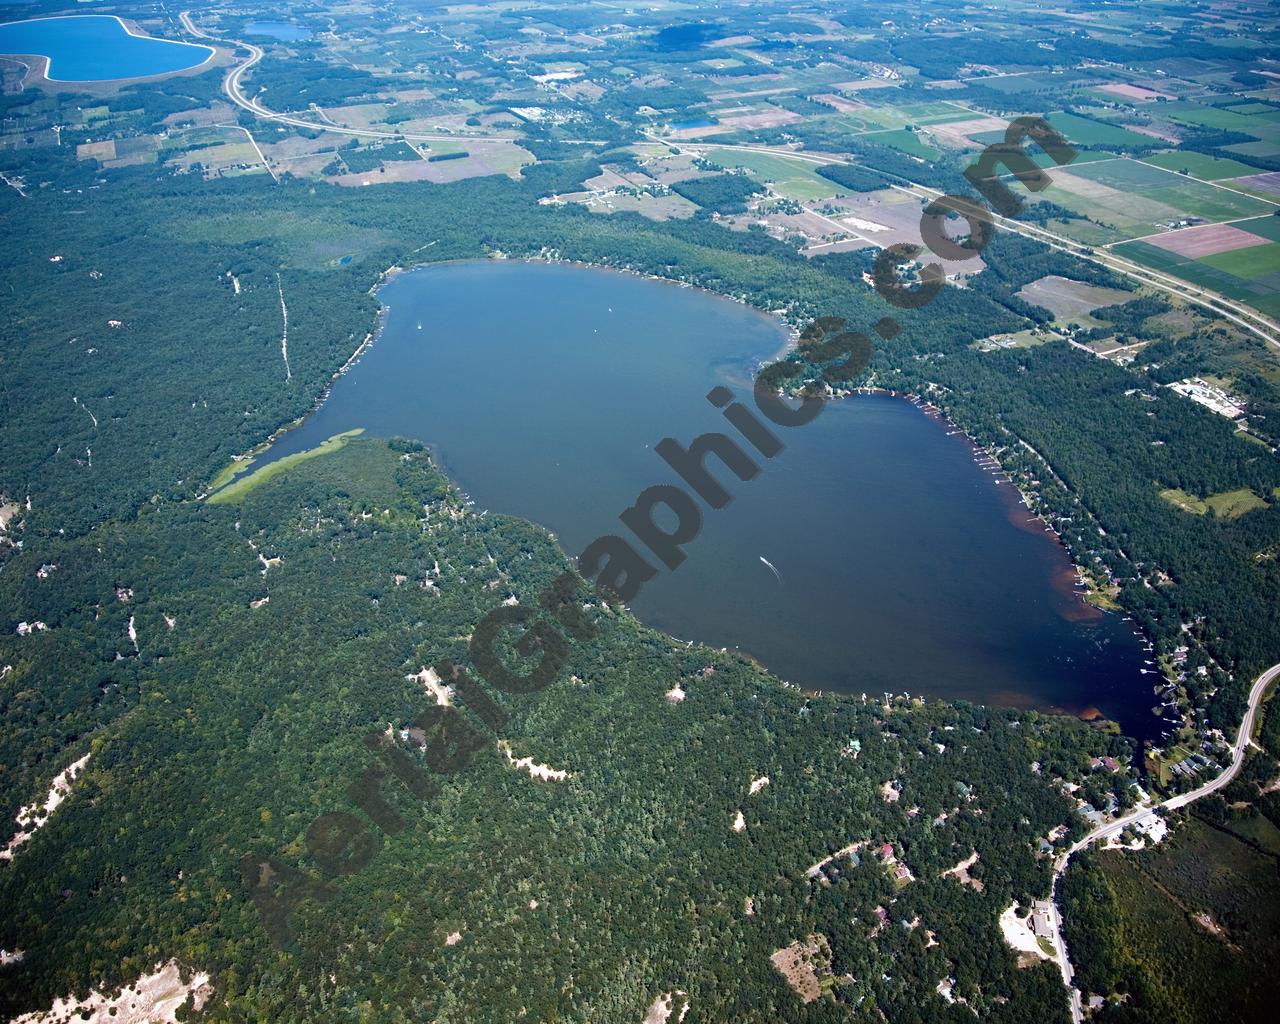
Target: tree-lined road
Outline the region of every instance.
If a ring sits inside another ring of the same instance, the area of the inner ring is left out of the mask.
[[[292,115],[276,112],[265,107],[255,98],[245,94],[242,82],[244,74],[264,57],[263,49],[247,42],[233,41],[232,45],[247,49],[250,55],[248,59],[232,68],[224,79],[224,91],[235,104],[260,118],[307,129],[355,137],[428,142],[438,141],[502,143],[516,145],[518,140],[508,137],[439,133],[407,133],[343,127],[329,123],[309,121]],[[215,42],[221,41],[196,26],[187,10],[178,15],[185,29],[197,37]]]
[[[1072,856],[1099,841],[1118,836],[1128,827],[1152,815],[1161,808],[1175,810],[1186,806],[1227,786],[1240,773],[1247,749],[1251,744],[1258,711],[1268,688],[1280,675],[1280,663],[1263,672],[1254,683],[1249,695],[1247,709],[1240,726],[1232,752],[1232,761],[1218,776],[1194,790],[1170,798],[1159,803],[1143,805],[1116,820],[1100,826],[1089,833],[1058,857],[1054,866],[1051,923],[1054,930],[1055,959],[1070,994],[1072,1019],[1078,1024],[1084,1020],[1080,993],[1073,984],[1074,973],[1061,932],[1061,913],[1057,901],[1057,884]]]
[[[1176,296],[1233,323],[1269,343],[1280,348],[1280,323],[1256,310],[1212,291],[1141,265],[1107,250],[1095,249],[1039,226],[1006,218],[992,211],[992,222],[997,226],[1124,275],[1138,282]],[[855,165],[855,161],[832,155],[817,156],[788,148],[727,143],[705,143],[671,139],[645,132],[651,141],[688,150],[700,154],[709,149],[738,150],[783,157],[817,165],[837,163]],[[896,178],[925,198],[937,198],[945,193],[889,172],[880,172],[891,178]]]

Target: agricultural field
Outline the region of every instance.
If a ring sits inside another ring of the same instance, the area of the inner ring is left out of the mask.
[[[892,131],[870,133],[865,137],[869,140],[890,146],[911,156],[924,160],[929,161],[938,159],[941,155],[938,150],[922,141],[921,134],[904,128]]]
[[[1280,234],[1280,218],[1270,216],[1239,221],[1230,225],[1211,225],[1172,232],[1153,238],[1116,245],[1115,252],[1157,270],[1171,273],[1192,283],[1213,289],[1230,298],[1244,301],[1269,314],[1280,314],[1280,242],[1273,237]]]
[[[799,201],[828,198],[841,194],[842,190],[833,182],[816,174],[816,164],[770,154],[733,150],[711,149],[706,152],[707,159],[728,169],[743,168],[754,178],[763,184],[769,184],[779,195]]]
[[[1153,234],[1163,229],[1201,221],[1222,221],[1268,214],[1277,207],[1265,201],[1209,182],[1197,180],[1149,163],[1120,157],[1073,164],[1052,174],[1052,183],[1042,196],[1110,229],[1113,241]]]
[[[1207,181],[1217,181],[1247,176],[1255,173],[1256,169],[1238,161],[1218,158],[1191,151],[1170,151],[1141,158],[1142,162],[1168,170],[1186,174],[1197,179]]]
[[[1217,518],[1235,519],[1251,511],[1268,507],[1267,502],[1249,489],[1244,488],[1233,491],[1215,494],[1202,499],[1178,489],[1167,489],[1160,492],[1161,498],[1183,511],[1198,515],[1203,515],[1211,511]]]
[[[1048,122],[1064,135],[1073,144],[1079,147],[1144,146],[1151,144],[1151,137],[1127,129],[1062,111],[1048,114]]]

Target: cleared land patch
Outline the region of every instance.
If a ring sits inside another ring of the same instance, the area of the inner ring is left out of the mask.
[[[1130,293],[1115,289],[1090,285],[1051,274],[1025,286],[1016,294],[1026,301],[1050,310],[1059,321],[1087,314],[1098,308],[1123,302],[1132,297]]]
[[[831,985],[831,951],[825,935],[815,934],[802,941],[798,940],[772,953],[770,960],[802,1002],[809,1003],[819,998],[824,988]]]
[[[1246,487],[1228,492],[1222,492],[1202,499],[1179,489],[1166,489],[1159,492],[1161,498],[1183,511],[1201,516],[1211,509],[1217,517],[1232,519],[1237,518],[1253,510],[1268,507],[1266,501]]]
[[[1183,256],[1194,259],[1266,244],[1266,240],[1232,225],[1203,225],[1168,232],[1146,240],[1151,244]]]

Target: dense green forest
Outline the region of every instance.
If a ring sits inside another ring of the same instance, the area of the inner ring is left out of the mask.
[[[516,520],[467,512],[418,445],[358,441],[257,487],[238,505],[174,503],[43,546],[59,585],[37,578],[35,553],[18,555],[0,577],[6,608],[50,626],[31,643],[3,642],[15,665],[3,710],[12,730],[6,766],[43,751],[24,771],[6,767],[5,793],[27,792],[80,752],[92,752],[80,795],[0,873],[0,945],[27,953],[5,976],[4,1009],[16,1010],[141,969],[161,950],[215,970],[224,999],[214,1019],[495,1019],[525,1006],[536,1018],[629,1019],[672,984],[693,995],[689,1020],[830,1020],[869,1000],[895,1019],[960,1020],[943,1002],[921,1007],[918,994],[946,976],[993,1020],[1063,1019],[1060,987],[1050,966],[1020,971],[992,923],[1005,905],[1046,891],[1047,862],[1034,859],[1034,840],[1071,815],[1053,781],[1117,742],[1074,722],[967,706],[870,704],[785,690],[742,657],[679,647],[617,610],[595,603],[596,640],[577,646],[559,683],[529,698],[491,693],[511,717],[500,733],[520,754],[572,773],[564,782],[538,781],[508,766],[489,740],[460,775],[436,776],[437,792],[419,802],[388,773],[379,790],[408,827],[377,838],[372,863],[354,876],[323,877],[303,840],[318,814],[356,809],[349,788],[373,762],[364,735],[411,722],[432,700],[411,675],[445,657],[469,664],[464,636],[495,601],[493,578],[530,602],[565,564],[547,533]],[[801,1009],[767,960],[770,952],[818,929],[829,935],[842,980],[828,1000]],[[245,858],[314,875],[332,893],[298,905],[274,949],[240,867]],[[829,882],[807,879],[806,867],[851,842],[891,843],[916,880],[898,888],[878,859],[832,863]],[[977,849],[980,893],[940,874]],[[873,935],[876,904],[889,908],[891,927]],[[689,696],[674,706],[662,694],[678,683]],[[893,779],[901,798],[888,803],[878,790]],[[746,830],[731,831],[736,810],[745,810]],[[771,783],[753,796],[747,786],[759,775]],[[471,731],[490,735],[468,711]]]
[[[1066,718],[968,705],[813,696],[783,685],[745,657],[675,642],[581,585],[570,595],[594,627],[549,689],[524,696],[457,684],[455,710],[441,709],[419,673],[448,661],[480,678],[468,638],[508,591],[528,610],[571,563],[547,531],[515,518],[476,514],[416,441],[355,441],[218,503],[203,501],[221,471],[311,409],[378,323],[377,288],[391,267],[496,256],[577,261],[655,274],[782,312],[795,328],[836,316],[858,331],[894,318],[857,382],[925,397],[999,458],[1084,568],[1116,583],[1116,600],[1164,655],[1193,640],[1184,685],[1199,728],[1235,728],[1251,678],[1280,657],[1280,472],[1272,451],[1160,385],[1224,367],[1261,412],[1280,418],[1280,390],[1256,347],[1216,325],[1181,335],[1152,326],[1171,306],[1144,293],[1093,313],[1110,327],[1077,332],[1077,343],[1120,333],[1157,339],[1129,369],[1063,342],[982,352],[976,341],[1053,322],[1054,313],[1018,294],[1045,275],[1131,291],[1127,278],[1023,237],[999,232],[975,275],[917,310],[892,307],[863,282],[871,250],[805,258],[793,243],[726,223],[765,187],[746,173],[691,178],[672,185],[700,214],[664,221],[539,201],[583,189],[607,163],[636,171],[637,110],[698,120],[729,84],[797,78],[777,107],[807,119],[724,137],[850,155],[816,174],[858,194],[907,181],[971,195],[958,155],[924,161],[835,119],[815,74],[826,61],[908,61],[918,76],[894,86],[897,102],[928,107],[974,55],[930,40],[925,18],[858,5],[830,14],[851,36],[782,10],[756,24],[746,9],[675,27],[662,9],[627,12],[629,34],[608,33],[617,86],[584,104],[534,82],[583,54],[534,40],[625,15],[587,8],[504,5],[489,17],[454,11],[469,43],[430,31],[397,32],[394,74],[327,59],[323,43],[275,44],[249,78],[279,110],[357,103],[389,88],[433,86],[396,107],[394,124],[465,105],[468,127],[521,103],[548,113],[519,127],[536,166],[460,181],[343,188],[300,172],[206,175],[151,163],[108,168],[76,154],[78,145],[153,137],[180,154],[219,144],[182,133],[188,112],[224,102],[221,69],[99,92],[15,90],[0,95],[0,209],[8,244],[0,264],[0,503],[11,518],[0,541],[0,829],[87,753],[73,797],[0,870],[0,948],[25,954],[0,968],[0,1011],[13,1016],[96,986],[116,987],[171,956],[214,977],[207,1019],[227,1021],[638,1021],[661,992],[686,993],[689,1021],[1067,1021],[1063,987],[1051,962],[1020,963],[996,927],[1001,911],[1050,892],[1043,838],[1065,823],[1058,850],[1086,830],[1062,782],[1094,801],[1134,799],[1126,773],[1089,773],[1091,757],[1131,757],[1132,741]],[[1081,987],[1111,997],[1098,1020],[1192,1022],[1215,1012],[1262,1020],[1275,982],[1238,966],[1274,954],[1280,794],[1265,790],[1280,757],[1280,714],[1268,714],[1245,772],[1159,850],[1083,856],[1063,880],[1064,915]],[[1014,41],[984,30],[985,59],[1037,69],[1015,94],[982,77],[952,81],[945,96],[989,111],[1062,110],[1114,129],[1077,103],[1092,73],[1048,74],[1066,59],[1130,60],[1132,47],[1070,30],[1031,10]],[[1154,24],[1146,57],[1243,65],[1253,51],[1237,40]],[[803,1004],[768,958],[818,933],[831,949],[820,998]],[[340,140],[321,161],[331,174],[420,158],[404,140]],[[371,9],[297,10],[313,30],[376,36],[398,13],[378,3]],[[1240,132],[1188,128],[1184,148],[1261,168],[1276,165]],[[1167,488],[1203,496],[1248,488],[1264,505],[1236,518],[1189,514],[1159,496]],[[317,133],[236,113],[261,143],[313,141]],[[749,31],[768,60],[706,59],[711,44]],[[797,388],[820,368],[795,351],[776,379]],[[540,779],[512,764],[500,743],[568,777]],[[1039,223],[1078,216],[1045,201],[1020,214]],[[512,35],[528,46],[517,76],[506,67]],[[446,176],[471,152],[429,155]],[[45,117],[56,144],[16,130]],[[968,884],[943,873],[977,853]],[[236,33],[252,15],[237,8],[218,27]],[[44,1],[21,7],[22,18],[58,9]],[[176,37],[172,12],[148,10]],[[1209,909],[1225,940],[1196,919]]]

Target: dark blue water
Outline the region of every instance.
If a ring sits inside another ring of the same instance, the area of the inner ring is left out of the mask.
[[[1124,622],[1086,606],[1072,590],[1071,566],[1060,546],[1029,518],[1010,487],[977,466],[966,441],[900,398],[865,396],[829,405],[814,423],[781,433],[787,447],[745,483],[709,462],[735,499],[723,511],[705,509],[702,533],[686,547],[687,562],[648,584],[632,607],[643,620],[678,637],[747,650],[778,675],[804,687],[874,694],[889,691],[1082,713],[1094,707],[1139,737],[1152,735],[1153,676],[1141,675],[1143,653]],[[750,369],[778,352],[787,338],[778,322],[726,299],[635,276],[561,265],[492,262],[443,265],[398,276],[380,292],[390,310],[381,336],[312,418],[283,438],[260,464],[359,425],[372,434],[413,436],[433,445],[444,468],[481,506],[546,524],[573,556],[601,533],[627,533],[617,517],[650,484],[682,482],[652,448],[668,434],[685,445],[705,430],[733,430],[703,396],[718,383],[750,401]]]
[[[211,47],[131,35],[117,18],[107,16],[89,15],[40,19],[0,24],[0,53],[11,54],[41,55],[49,58],[48,78],[55,81],[102,81],[154,76],[188,69],[203,64],[213,53]]]
[[[303,41],[311,38],[312,32],[304,27],[285,22],[252,22],[245,25],[245,34],[254,35],[264,35],[282,41]]]

